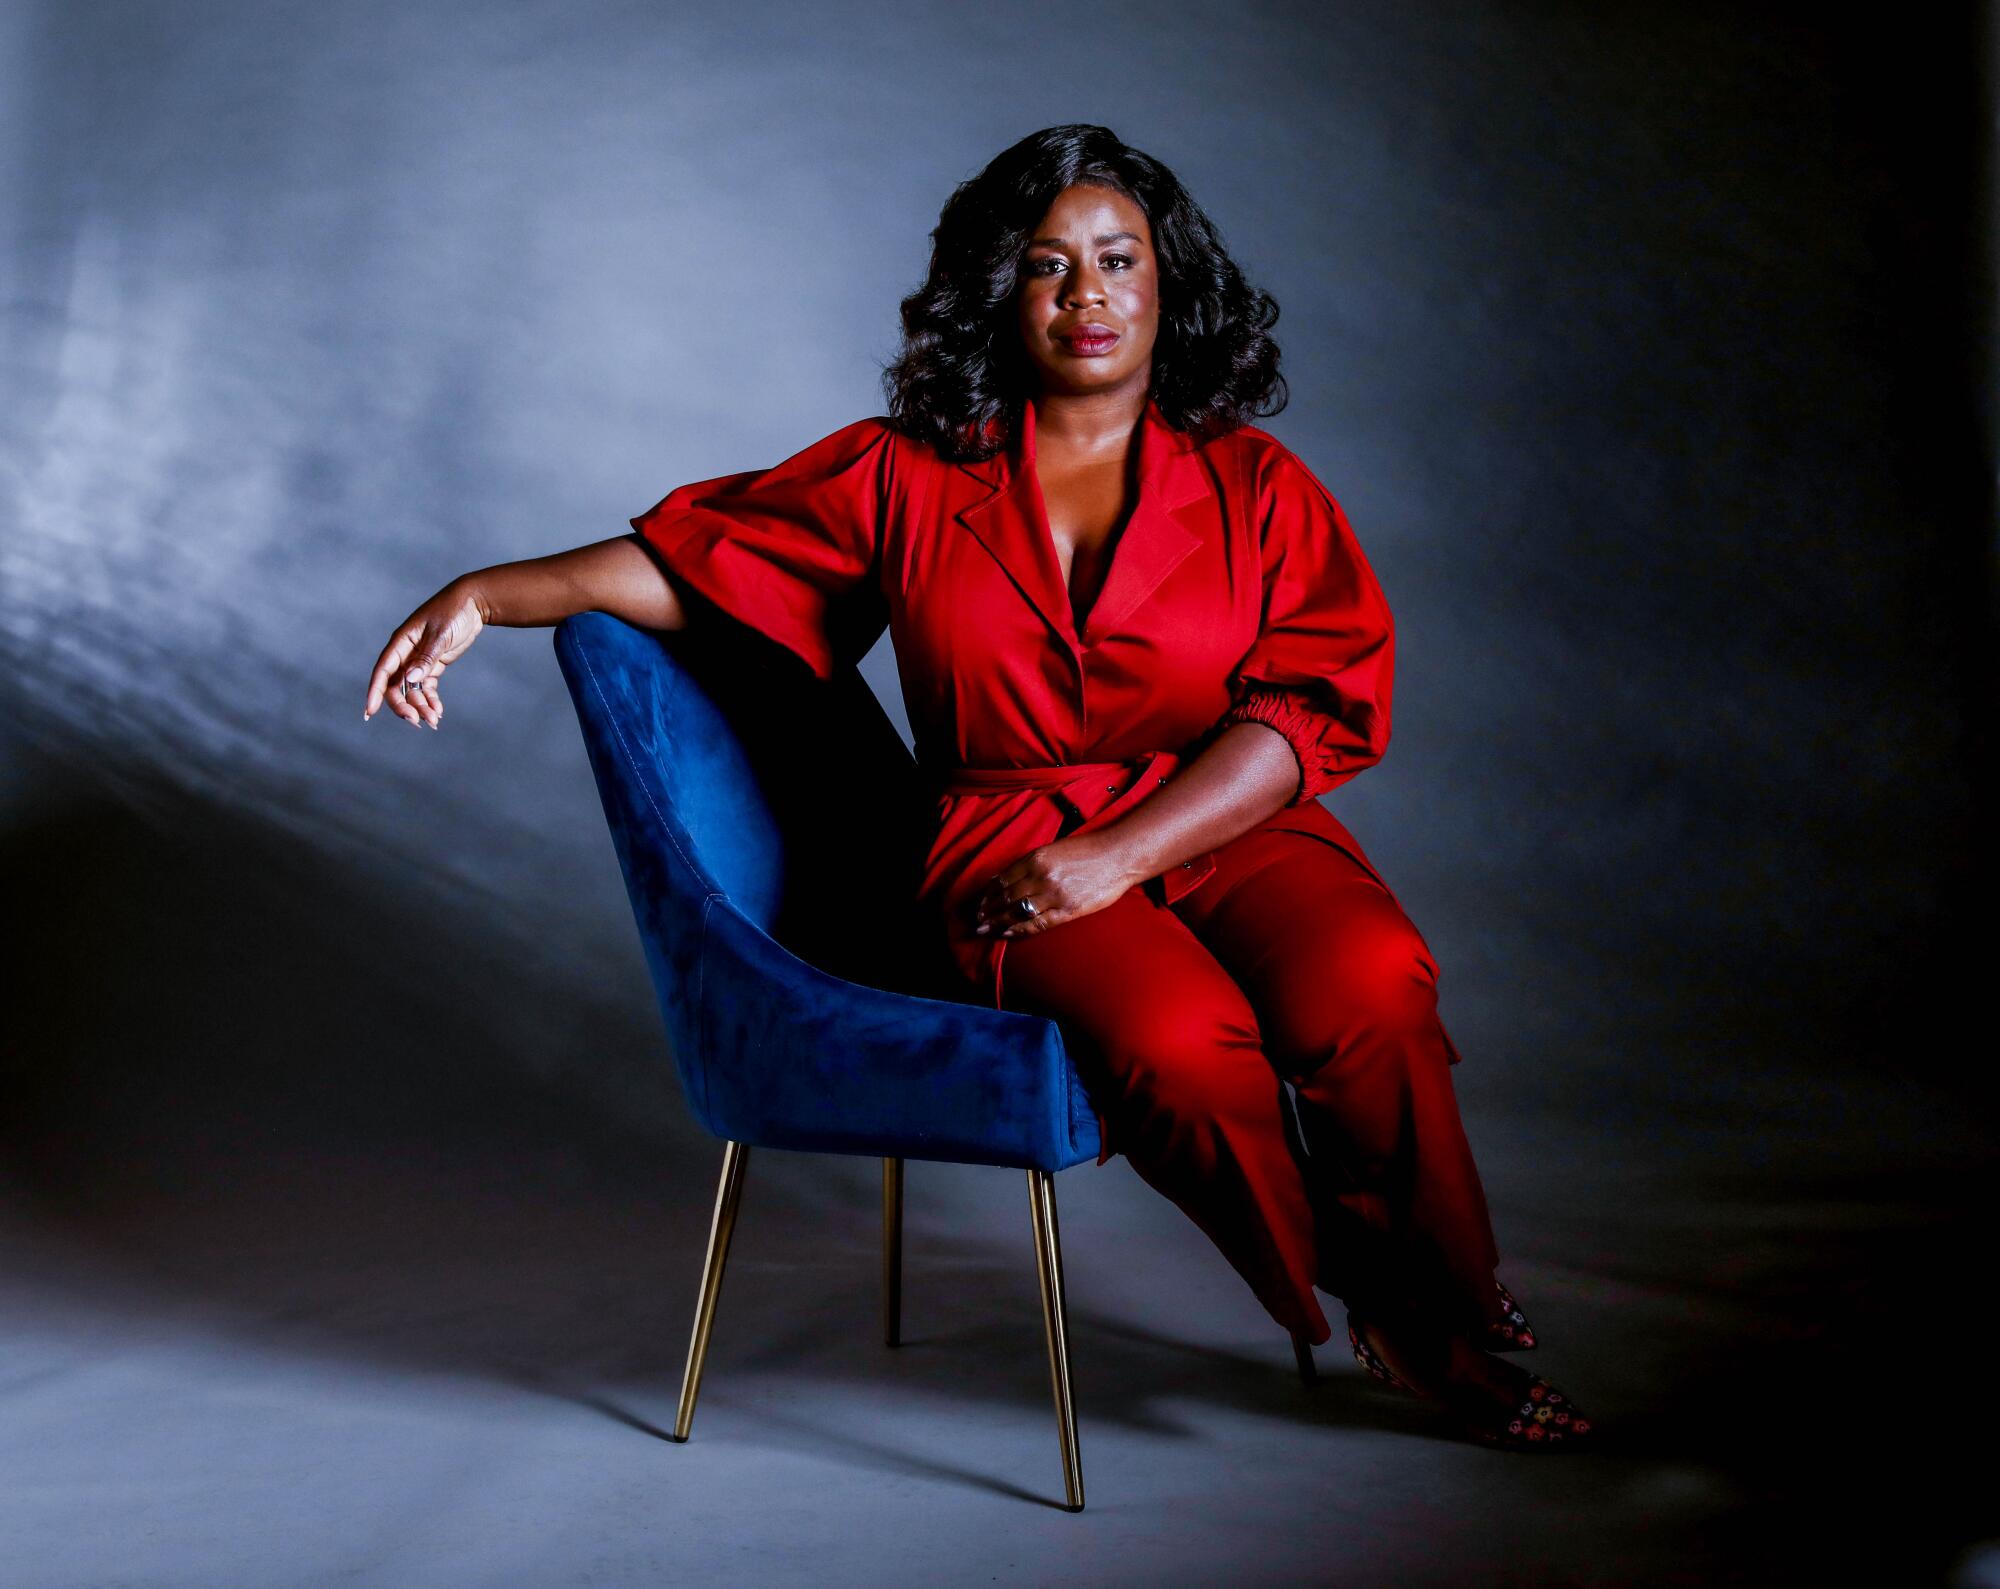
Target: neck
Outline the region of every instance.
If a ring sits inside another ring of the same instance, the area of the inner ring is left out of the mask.
[[[1037,392],[1028,399],[1033,406],[1037,452],[1053,450],[1079,455],[1118,451],[1130,441],[1145,414],[1149,395],[1145,383],[1134,383],[1126,387],[1099,392],[1073,394]]]

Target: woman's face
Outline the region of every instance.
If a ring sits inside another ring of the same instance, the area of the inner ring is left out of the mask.
[[[1134,384],[1142,391],[1150,389],[1152,356],[1159,320],[1159,274],[1149,221],[1140,206],[1123,194],[1104,187],[1080,184],[1065,189],[1045,213],[1023,254],[1017,298],[1019,331],[1041,392],[1075,394],[1101,392]]]

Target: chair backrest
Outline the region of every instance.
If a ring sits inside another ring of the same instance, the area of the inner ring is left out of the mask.
[[[593,610],[557,624],[554,637],[677,1059],[691,1052],[693,980],[699,970],[704,912],[733,909],[801,958],[846,980],[933,997],[962,997],[941,944],[919,922],[911,905],[927,839],[923,782],[909,750],[857,669],[848,666],[827,683],[714,634],[709,645],[688,631],[658,633]]]
[[[722,895],[767,931],[776,924],[783,893],[784,838],[744,741],[716,690],[722,681],[704,678],[673,643],[678,637],[639,628],[602,612],[584,612],[556,626],[557,658],[569,687],[614,835],[637,828],[665,845],[640,875],[695,909],[710,893]]]

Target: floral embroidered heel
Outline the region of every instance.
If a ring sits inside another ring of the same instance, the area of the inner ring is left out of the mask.
[[[1496,1277],[1494,1283],[1503,1307],[1503,1317],[1487,1322],[1483,1344],[1486,1350],[1494,1352],[1523,1351],[1534,1350],[1537,1344],[1535,1334],[1515,1298]]]
[[[1500,1449],[1540,1452],[1591,1448],[1595,1426],[1567,1395],[1539,1376],[1530,1376],[1520,1403],[1511,1408],[1498,1408],[1481,1396],[1476,1407],[1469,1400],[1454,1398],[1447,1405],[1461,1431],[1483,1444]],[[1374,1377],[1394,1387],[1422,1395],[1399,1375],[1366,1343],[1349,1314],[1348,1339],[1358,1362]]]

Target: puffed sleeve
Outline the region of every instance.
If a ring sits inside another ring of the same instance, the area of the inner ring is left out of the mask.
[[[768,469],[731,474],[680,486],[630,523],[678,586],[787,649],[824,681],[865,655],[885,629],[889,614],[871,575],[875,573],[893,481],[893,432],[885,417],[852,422]]]
[[[1295,454],[1278,446],[1258,466],[1256,507],[1263,564],[1264,599],[1260,634],[1230,675],[1231,704],[1217,727],[1241,721],[1263,722],[1286,736],[1300,765],[1300,784],[1286,805],[1297,806],[1345,782],[1382,759],[1389,741],[1395,631],[1388,604],[1337,500]]]

